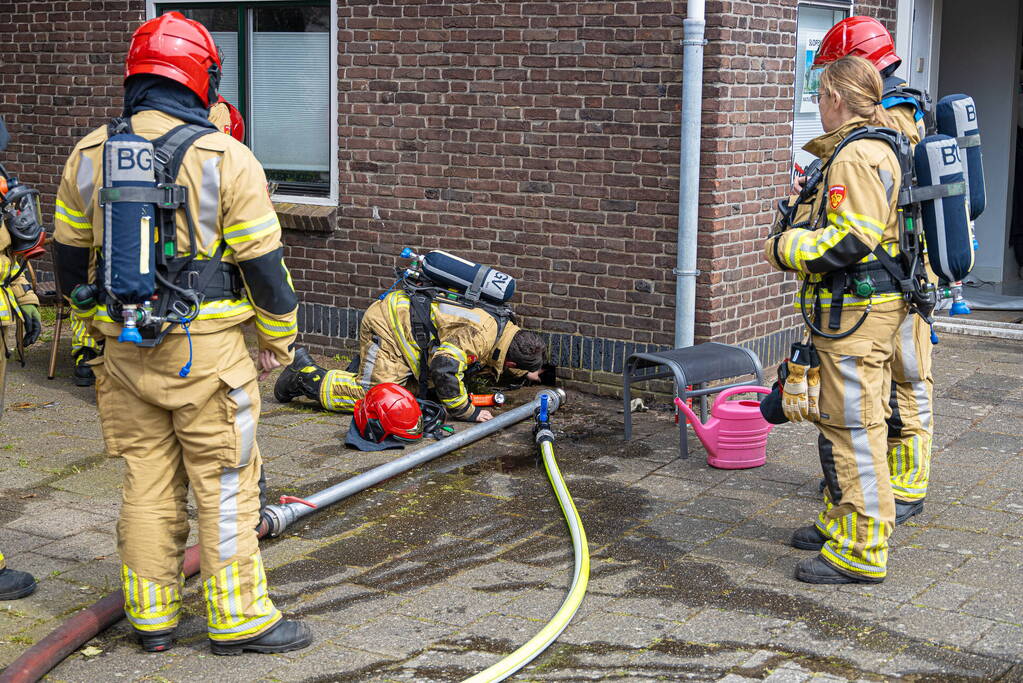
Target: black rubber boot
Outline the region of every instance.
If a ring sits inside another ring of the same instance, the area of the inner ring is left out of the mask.
[[[819,555],[812,558],[808,558],[798,561],[795,570],[795,578],[800,581],[815,584],[881,583],[885,577],[879,578],[847,574],[836,569]]]
[[[142,649],[147,652],[161,652],[166,651],[172,648],[174,643],[174,636],[175,628],[154,632],[144,632],[136,630]]]
[[[814,525],[809,525],[798,529],[794,532],[790,540],[790,545],[798,549],[818,551],[829,539]]]
[[[305,396],[319,402],[320,384],[325,374],[326,370],[315,363],[307,351],[303,348],[296,348],[294,360],[289,366],[285,368],[277,380],[274,387],[274,398],[281,403],[286,403],[299,396]]]
[[[23,598],[31,594],[36,590],[37,584],[33,576],[29,573],[6,568],[0,570],[0,600],[13,600]]]
[[[911,517],[923,512],[924,500],[919,500],[912,502],[904,502],[896,500],[895,503],[896,510],[895,521],[896,524],[901,524],[905,522]]]
[[[92,386],[95,382],[95,376],[93,370],[87,363],[97,357],[98,353],[94,350],[90,348],[81,348],[73,356],[74,362],[73,383],[78,386]]]
[[[301,649],[310,645],[313,639],[311,630],[302,622],[286,620],[281,620],[269,630],[254,638],[226,643],[211,640],[211,648],[213,653],[217,655],[239,655],[245,652],[268,653],[278,653]]]

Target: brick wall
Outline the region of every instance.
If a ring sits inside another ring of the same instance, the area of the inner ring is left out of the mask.
[[[868,0],[855,2],[854,9],[854,14],[872,16],[882,22],[891,33],[895,35],[897,20],[897,10],[898,0]]]
[[[340,3],[340,64],[341,208],[335,235],[288,235],[289,263],[309,302],[330,309],[362,309],[393,280],[394,256],[406,245],[419,249],[444,248],[492,265],[520,279],[517,308],[526,324],[549,333],[579,338],[614,344],[670,344],[673,329],[674,257],[677,214],[680,42],[684,2],[593,2],[478,3],[453,1],[425,3]],[[328,345],[330,334],[309,334],[310,342]]]

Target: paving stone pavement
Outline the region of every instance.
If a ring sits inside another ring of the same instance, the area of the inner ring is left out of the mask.
[[[767,465],[753,470],[723,471],[709,468],[694,438],[690,460],[678,459],[677,431],[666,405],[637,416],[637,439],[623,444],[619,403],[571,392],[567,406],[553,417],[558,434],[556,453],[588,532],[593,564],[589,592],[578,614],[556,643],[517,676],[517,680],[702,680],[791,682],[862,680],[1023,680],[1023,598],[1015,585],[1023,566],[1023,347],[1016,343],[946,335],[935,349],[937,430],[931,489],[924,512],[894,532],[888,580],[873,586],[808,586],[791,578],[794,563],[805,554],[784,544],[792,529],[810,521],[819,507],[816,432],[810,425],[786,425],[771,433]],[[212,656],[205,641],[203,604],[190,580],[176,649],[157,655],[142,655],[123,622],[90,642],[100,655],[73,654],[49,675],[52,681],[457,681],[481,670],[531,637],[558,608],[571,577],[572,555],[567,529],[533,449],[528,424],[522,424],[304,519],[280,538],[263,542],[272,596],[285,612],[309,621],[317,639],[310,649],[279,655]],[[27,369],[11,367],[0,437],[0,544],[14,567],[33,571],[41,585],[31,598],[0,604],[0,665],[5,665],[67,617],[117,587],[118,571],[114,537],[122,466],[105,457],[91,390],[71,386],[67,363],[56,381],[44,379],[46,349],[34,348]],[[346,451],[341,441],[349,419],[273,400],[266,381],[259,438],[273,495],[310,493],[395,456]],[[534,390],[513,392],[513,401],[529,400]]]

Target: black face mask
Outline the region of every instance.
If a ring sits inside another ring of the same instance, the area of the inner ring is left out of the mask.
[[[42,246],[45,234],[41,219],[40,221],[39,191],[19,183],[17,179],[11,178],[6,194],[0,195],[0,211],[11,239],[11,250],[14,255],[27,259],[38,257],[44,253]]]

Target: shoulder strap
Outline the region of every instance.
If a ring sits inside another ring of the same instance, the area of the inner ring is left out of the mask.
[[[419,290],[417,291],[409,292],[410,304],[410,320],[413,338],[419,348],[420,359],[419,378],[419,394],[422,398],[429,392],[429,353],[438,341],[438,332],[432,320],[431,310],[433,298],[427,292]]]
[[[183,124],[176,127],[152,142],[154,149],[154,156],[156,163],[157,174],[163,182],[174,183],[186,152],[191,145],[200,137],[216,132],[214,129],[194,124]]]

